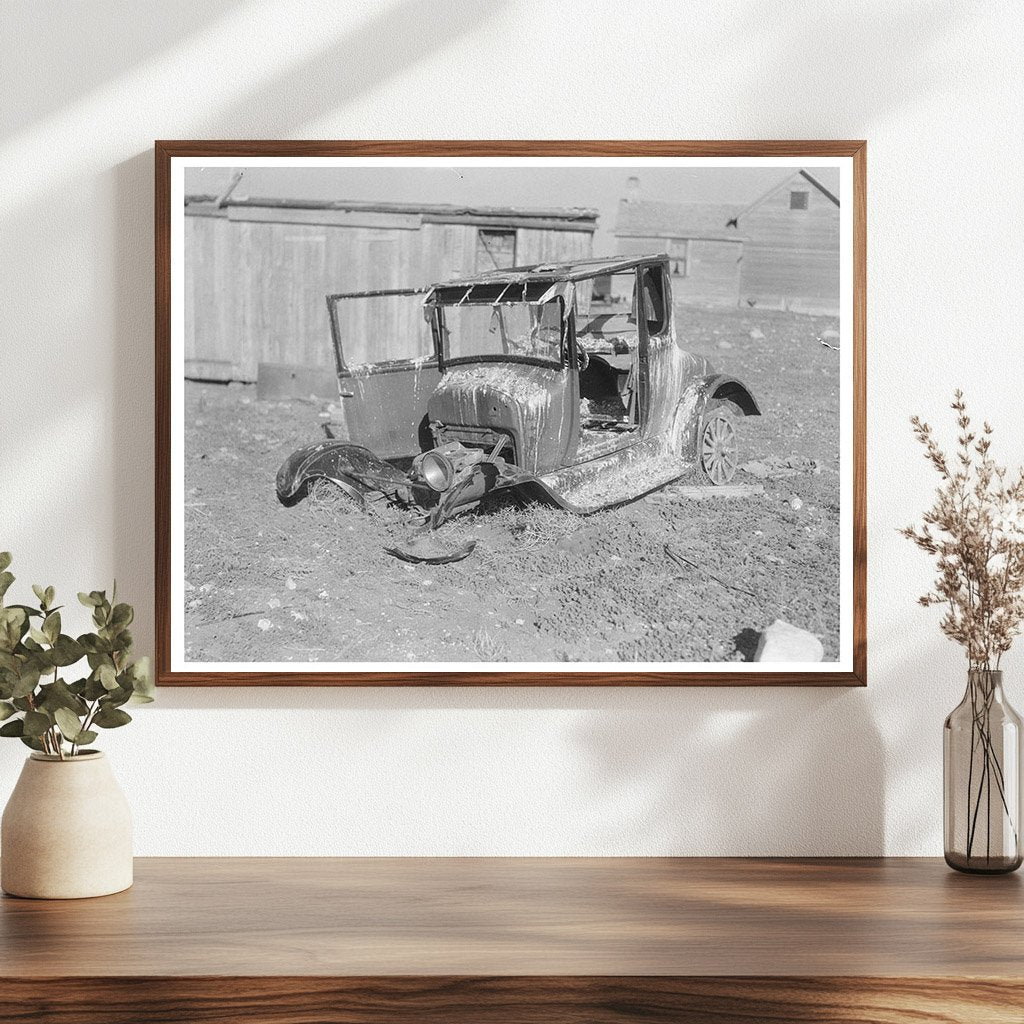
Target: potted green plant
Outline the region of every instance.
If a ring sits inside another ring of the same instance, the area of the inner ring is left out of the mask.
[[[963,647],[967,662],[967,687],[962,701],[944,722],[944,842],[946,862],[955,869],[975,873],[1001,873],[1015,870],[1022,864],[1021,827],[1021,719],[1007,701],[1003,688],[1002,658],[1024,625],[1024,469],[1012,475],[990,457],[992,427],[985,422],[980,432],[973,428],[961,391],[957,390],[952,405],[959,431],[957,447],[950,456],[935,442],[931,426],[914,416],[912,426],[940,480],[933,506],[926,511],[919,526],[908,526],[901,532],[936,561],[937,577],[931,590],[919,598],[920,605],[941,607],[940,627],[945,635]]]
[[[132,660],[132,606],[116,599],[116,583],[109,599],[103,590],[78,594],[79,601],[91,610],[95,631],[73,637],[64,633],[53,587],[32,586],[38,604],[5,604],[6,594],[15,578],[8,570],[12,555],[0,551],[0,721],[0,736],[18,739],[32,750],[4,811],[0,831],[0,885],[8,894],[40,898],[73,898],[104,895],[128,888],[132,883],[132,828],[129,808],[104,755],[91,747],[100,730],[118,728],[132,721],[125,705],[150,702],[154,697],[147,658]]]

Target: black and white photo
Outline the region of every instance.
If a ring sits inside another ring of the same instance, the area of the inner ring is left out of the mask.
[[[681,157],[247,157],[173,157],[170,172],[170,672],[346,674],[554,673],[729,674],[841,674],[853,671],[853,161],[849,156]]]

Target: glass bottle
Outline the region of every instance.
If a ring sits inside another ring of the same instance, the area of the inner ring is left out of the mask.
[[[1020,832],[1022,804],[1020,780],[1021,756],[1021,719],[1004,697],[1001,670],[971,669],[964,698],[944,722],[944,846],[946,863],[956,870],[975,873],[1002,873],[1016,870],[1023,863]]]

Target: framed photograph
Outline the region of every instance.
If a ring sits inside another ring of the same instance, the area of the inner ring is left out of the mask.
[[[159,685],[865,685],[865,144],[861,142],[440,142],[156,142],[156,347],[157,664]]]

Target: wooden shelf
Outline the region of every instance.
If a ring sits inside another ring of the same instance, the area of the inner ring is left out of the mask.
[[[312,859],[138,859],[133,889],[96,900],[48,902],[4,898],[0,904],[0,1019],[109,1024],[200,1020],[254,1024],[325,1024],[556,1021],[565,1024],[641,1021],[680,1024],[790,1022],[889,1024],[905,1021],[1024,1022],[1024,892],[1020,876],[964,876],[931,859]]]

